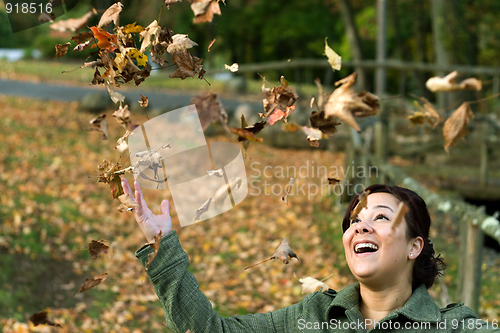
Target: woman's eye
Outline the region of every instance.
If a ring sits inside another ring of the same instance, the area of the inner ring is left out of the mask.
[[[376,220],[382,219],[384,220],[388,220],[390,219],[386,216],[382,214],[380,214],[376,216],[375,219]]]
[[[361,221],[359,218],[355,218],[351,220],[351,224],[358,223]]]

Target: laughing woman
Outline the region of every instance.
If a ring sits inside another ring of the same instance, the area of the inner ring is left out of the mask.
[[[135,219],[149,242],[161,231],[163,235],[159,252],[149,267],[147,273],[163,306],[168,326],[176,332],[213,333],[224,332],[412,332],[500,332],[497,322],[482,322],[471,309],[461,304],[453,304],[441,310],[434,302],[427,291],[444,268],[444,263],[435,253],[429,238],[430,218],[425,202],[415,193],[407,189],[395,186],[377,185],[370,186],[366,206],[353,220],[349,216],[359,200],[357,196],[349,205],[343,220],[343,243],[348,266],[358,282],[339,291],[331,290],[309,294],[300,302],[273,312],[229,317],[221,317],[213,310],[209,301],[199,289],[195,278],[187,269],[189,265],[188,257],[181,247],[170,217],[168,201],[161,202],[161,215],[154,215],[148,207],[137,183],[134,194],[124,177],[122,183],[126,193],[139,204],[134,211]],[[393,229],[393,221],[400,202],[404,202],[409,209],[402,222]],[[136,255],[144,266],[152,250],[148,246],[137,250]]]

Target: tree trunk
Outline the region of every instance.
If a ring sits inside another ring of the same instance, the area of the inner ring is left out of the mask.
[[[339,4],[343,19],[345,24],[348,41],[349,41],[354,61],[359,61],[363,60],[363,55],[361,43],[358,31],[353,14],[353,11],[349,0],[339,0]],[[363,68],[359,67],[355,67],[355,71],[358,73],[357,82],[358,87],[363,90],[367,89],[367,81],[366,72]]]

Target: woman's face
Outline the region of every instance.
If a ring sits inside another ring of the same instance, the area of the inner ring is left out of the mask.
[[[400,201],[390,193],[374,193],[367,196],[367,206],[351,222],[350,226],[343,235],[343,243],[347,262],[351,271],[358,281],[380,286],[384,284],[394,284],[397,279],[408,279],[411,284],[413,263],[420,252],[423,244],[422,238],[408,239],[406,222],[404,218],[394,231],[392,225]]]

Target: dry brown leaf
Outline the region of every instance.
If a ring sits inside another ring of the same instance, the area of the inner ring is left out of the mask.
[[[57,327],[62,328],[62,325],[58,323],[52,321],[48,319],[48,312],[46,311],[41,311],[30,316],[30,320],[33,324],[35,326],[41,325],[45,325]]]
[[[195,15],[193,22],[195,24],[203,23],[212,21],[214,15],[221,15],[220,6],[219,8],[218,0],[192,0],[191,7]]]
[[[330,96],[324,106],[325,113],[325,117],[335,116],[344,121],[357,131],[361,130],[353,117],[362,117],[375,115],[380,109],[379,101],[377,96],[368,92],[361,92],[357,94],[350,88],[355,82],[357,74],[352,72],[352,74],[335,83],[336,86],[340,85]]]
[[[272,88],[266,88],[265,84],[266,82],[264,77],[261,90],[264,94],[263,105],[265,112],[264,118],[270,116],[276,108],[283,110],[285,110],[295,104],[298,98],[298,96],[294,88],[290,86],[286,79],[281,75],[280,81],[280,85]]]
[[[148,257],[148,262],[145,267],[146,269],[147,270],[152,261],[155,259],[158,253],[160,247],[161,241],[163,234],[161,230],[154,238],[154,240],[148,244],[150,247],[154,249],[154,252],[150,253]]]
[[[70,42],[68,42],[64,44],[57,44],[55,45],[56,53],[56,57],[61,57],[65,55],[67,53]]]
[[[330,136],[337,132],[336,127],[341,123],[336,121],[335,117],[331,116],[325,116],[325,111],[312,111],[310,117],[311,127],[318,129],[323,133]]]
[[[301,294],[308,293],[306,294],[312,293],[318,291],[318,292],[322,292],[327,291],[329,288],[330,290],[329,286],[322,281],[316,279],[308,276],[308,277],[298,279],[298,280],[302,285],[302,289]]]
[[[359,200],[357,204],[351,212],[350,217],[351,220],[357,217],[359,213],[360,213],[362,209],[367,207],[367,198],[370,193],[369,189],[368,191],[364,190],[358,197],[358,201]]]
[[[465,136],[467,132],[467,127],[470,121],[474,116],[472,111],[468,102],[464,102],[445,122],[443,128],[443,134],[445,141],[444,147],[446,151],[449,151],[449,148],[457,143],[459,139]]]
[[[193,47],[199,45],[193,41],[189,39],[187,34],[176,34],[172,36],[172,42],[168,45],[167,49],[166,49],[168,53],[173,54],[177,52],[183,52]]]
[[[289,262],[289,258],[295,258],[299,261],[300,261],[299,257],[297,255],[289,245],[289,243],[286,237],[285,237],[280,244],[272,256],[260,262],[251,265],[246,267],[245,270],[255,266],[266,262],[275,259],[280,259],[284,264],[288,264]]]
[[[117,2],[112,5],[103,13],[97,26],[100,28],[102,28],[106,26],[112,22],[114,23],[115,27],[118,27],[119,16],[122,10],[123,6],[122,2]]]
[[[408,212],[409,210],[408,206],[402,201],[401,201],[398,206],[398,208],[394,216],[392,226],[391,228],[393,232],[396,230],[400,223],[401,223]]]
[[[164,0],[165,4],[167,7],[168,9],[170,5],[174,3],[181,2],[183,1],[181,0]]]
[[[82,293],[88,290],[93,288],[101,283],[106,280],[108,273],[103,273],[95,276],[91,279],[86,278],[85,282],[83,283],[75,294],[79,292]]]
[[[191,99],[191,104],[195,104],[199,117],[202,128],[204,131],[210,125],[216,121],[219,120],[223,126],[226,126],[228,117],[219,99],[217,94],[211,93],[206,91]]]
[[[324,52],[327,58],[329,63],[333,70],[340,70],[341,68],[341,57],[328,45],[327,41],[327,37],[325,37],[325,47]]]
[[[119,110],[114,111],[112,115],[123,128],[128,129],[130,128],[131,122],[130,115],[131,115],[127,104],[126,106],[121,106],[117,109]]]
[[[103,240],[99,241],[93,240],[89,243],[88,248],[89,253],[91,256],[91,258],[95,259],[108,252],[109,246],[105,244]]]
[[[208,211],[209,208],[212,201],[212,198],[210,198],[204,202],[201,207],[198,208],[195,213],[195,218],[194,216],[193,221],[199,221],[202,214]]]
[[[294,178],[290,178],[290,179],[289,183],[285,186],[285,194],[282,196],[281,200],[287,204],[288,204],[288,196],[290,193],[292,189],[294,182]]]
[[[434,128],[442,121],[442,118],[430,102],[425,98],[421,96],[420,100],[424,107],[424,111],[417,111],[407,118],[414,124],[423,125],[425,121]]]
[[[72,18],[55,22],[50,25],[51,29],[62,32],[68,31],[75,32],[87,26],[87,23],[90,18],[97,14],[96,8],[86,13],[80,18]]]
[[[193,77],[199,72],[203,71],[201,64],[203,59],[193,56],[191,56],[188,50],[184,51],[179,51],[175,52],[172,56],[172,61],[177,65],[177,69],[170,75],[170,78],[179,78],[183,80],[188,77]]]
[[[327,178],[329,185],[335,185],[339,183],[340,181],[340,179],[333,177],[329,177]]]
[[[137,207],[137,203],[127,194],[123,194],[118,197],[118,198],[121,203],[117,208],[118,211],[123,212],[132,210]]]
[[[96,117],[89,121],[89,123],[93,126],[91,126],[90,130],[97,131],[102,133],[102,139],[106,140],[109,136],[109,131],[107,122],[105,118],[106,118],[106,114],[102,114],[102,115]]]
[[[305,134],[306,134],[306,139],[311,143],[309,144],[313,147],[319,147],[319,140],[323,139],[323,134],[321,130],[305,126],[300,127]]]
[[[115,146],[115,150],[116,148],[121,154],[129,148],[128,144],[127,139],[132,132],[134,128],[135,127],[132,127],[126,131],[124,135],[117,140],[118,145]]]
[[[475,78],[469,78],[464,80],[460,83],[455,83],[458,76],[458,71],[454,71],[443,77],[437,77],[439,76],[429,78],[426,82],[426,86],[430,91],[435,92],[445,92],[463,90],[474,90],[478,91],[482,89],[482,82]]]
[[[105,160],[100,164],[98,165],[98,169],[100,173],[98,177],[98,182],[109,184],[112,194],[112,198],[117,198],[124,193],[122,188],[121,183],[120,175],[124,174],[125,172],[121,170],[121,163],[115,163]]]
[[[216,38],[214,38],[209,44],[207,50],[209,53],[211,49],[211,48],[214,44],[216,42]]]
[[[256,137],[255,132],[250,129],[244,128],[229,128],[230,131],[235,134],[238,135],[238,141],[242,141],[249,140],[257,142],[263,142],[263,138],[260,138]],[[262,129],[263,127],[259,128]],[[257,123],[258,124],[261,122]]]
[[[142,99],[138,101],[140,106],[144,108],[146,108],[147,107],[149,102],[149,98],[144,96],[145,95],[140,94],[141,98]]]

